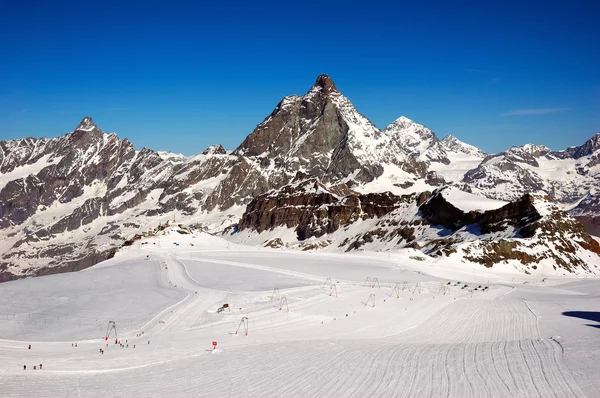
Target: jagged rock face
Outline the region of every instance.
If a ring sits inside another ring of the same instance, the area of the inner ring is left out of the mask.
[[[242,157],[230,170],[222,183],[208,195],[204,205],[205,208],[210,209],[219,208],[226,209],[234,205],[246,203],[253,198],[266,191],[271,187],[270,183],[261,172],[261,170]]]
[[[29,160],[18,168],[38,173],[10,180],[0,191],[0,227],[4,228],[20,224],[37,212],[38,206],[51,206],[54,202],[67,203],[83,194],[83,186],[91,184],[95,180],[103,180],[114,173],[118,165],[124,161],[132,158],[136,154],[128,140],[121,141],[114,135],[105,135],[86,117],[74,132],[54,140],[26,141],[17,140],[2,144],[10,150],[4,152],[2,160],[14,158],[14,153],[23,153],[23,148],[27,148],[26,152],[30,154]],[[28,169],[28,165],[36,165]],[[10,167],[15,172],[15,167]]]
[[[478,225],[482,233],[490,233],[504,230],[508,225],[516,228],[518,234],[524,237],[532,237],[535,233],[535,222],[542,218],[534,204],[534,197],[529,194],[526,194],[517,200],[509,203],[501,208],[487,211],[475,217],[475,221]]]
[[[481,263],[487,267],[491,267],[498,262],[517,261],[535,270],[541,262],[551,263],[554,270],[560,269],[572,273],[598,273],[588,261],[593,256],[596,260],[600,254],[600,244],[587,233],[584,226],[566,213],[554,206],[551,212],[543,217],[535,217],[534,221],[525,224],[519,234],[527,239],[517,239],[513,238],[497,240],[487,239],[471,242],[462,249],[467,260]],[[546,249],[540,252],[540,247],[544,247]]]
[[[569,211],[574,217],[584,225],[588,232],[596,236],[600,236],[600,198],[596,191],[582,199],[576,207]]]
[[[417,248],[432,256],[459,256],[469,261],[491,267],[499,263],[513,261],[519,264],[520,270],[527,273],[536,269],[541,264],[550,264],[557,270],[568,272],[599,272],[588,263],[590,258],[600,259],[600,245],[585,230],[584,226],[544,198],[525,195],[518,200],[496,209],[480,212],[475,211],[465,212],[448,202],[439,190],[431,194],[426,193],[413,196],[414,204],[401,207],[381,218],[373,228],[352,238],[348,238],[342,243],[350,250],[366,247],[376,238],[379,242],[388,242],[394,247],[406,247]]]
[[[325,182],[353,182],[362,183],[369,182],[382,175],[386,164],[396,165],[406,172],[420,178],[424,178],[427,171],[427,163],[417,159],[413,150],[407,146],[409,142],[415,144],[421,138],[413,134],[433,134],[429,130],[405,118],[397,124],[394,133],[387,129],[383,133],[355,109],[348,99],[341,94],[327,75],[321,75],[311,89],[303,96],[292,96],[284,98],[275,109],[244,141],[233,154],[248,157],[265,168],[272,167],[277,170],[270,175],[278,175],[278,180],[287,183],[298,170],[321,178]],[[410,130],[411,135],[400,136],[406,129]],[[432,142],[437,143],[437,138],[433,135]]]
[[[141,225],[152,219],[155,225],[167,214],[175,210],[191,215],[200,209],[217,184],[230,173],[238,158],[226,154],[221,146],[215,146],[208,153],[191,158],[144,149],[137,151],[127,139],[121,140],[114,134],[105,134],[86,116],[73,132],[55,139],[29,139],[0,142],[0,216],[0,228],[2,256],[0,260],[0,279],[7,280],[12,278],[53,272],[58,269],[75,270],[106,258],[134,231],[138,232]]]
[[[574,218],[582,224],[585,228],[587,232],[595,236],[600,236],[600,216],[579,216],[575,215]]]
[[[530,225],[535,221],[539,220],[541,216],[533,204],[534,200],[532,196],[527,194],[516,201],[509,203],[498,209],[486,211],[482,213],[474,211],[466,212],[459,209],[445,199],[438,191],[419,207],[422,217],[432,225],[441,225],[450,230],[456,231],[468,225],[475,224],[478,226],[481,233],[485,234],[504,230],[509,226],[520,228]],[[521,235],[533,236],[534,231],[528,230]]]
[[[361,219],[380,217],[390,212],[399,206],[403,199],[389,193],[363,195],[350,191],[347,187],[337,186],[332,191],[315,178],[310,178],[303,180],[296,180],[277,191],[272,191],[258,197],[249,203],[238,227],[240,231],[250,229],[258,233],[278,227],[295,228],[299,241],[333,232],[344,226]],[[348,194],[342,196],[334,192]]]
[[[202,152],[203,155],[225,155],[227,152],[220,143],[217,145],[213,145],[209,147]]]
[[[457,208],[446,200],[441,194],[434,194],[424,203],[419,206],[420,212],[423,218],[433,225],[441,225],[450,230],[457,230],[468,224],[474,223],[476,214],[471,212],[469,213],[465,213]]]
[[[572,156],[573,158],[578,159],[583,157],[592,155],[600,150],[600,133],[597,133],[591,138],[587,141],[581,146],[574,149]]]
[[[303,97],[293,96],[284,98],[275,109],[243,142],[234,153],[252,158],[260,158],[260,162],[264,167],[272,165],[281,173],[291,177],[299,170],[319,176],[329,181],[339,181],[358,171],[353,177],[358,181],[369,181],[381,174],[382,169],[371,156],[373,151],[369,148],[363,148],[370,140],[378,141],[381,132],[354,109],[348,100],[339,93],[332,80],[326,75],[320,75],[315,84]]]

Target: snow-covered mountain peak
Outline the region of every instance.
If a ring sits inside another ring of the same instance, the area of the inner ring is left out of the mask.
[[[92,118],[88,116],[87,116],[82,119],[82,120],[79,125],[75,128],[75,131],[79,130],[84,131],[91,131],[98,128],[96,124],[94,124]]]
[[[583,145],[577,148],[573,156],[573,157],[577,159],[581,157],[592,155],[596,152],[600,151],[600,133],[597,133],[583,144]]]
[[[429,144],[439,141],[436,135],[429,129],[423,125],[419,124],[404,116],[401,116],[389,125],[383,130],[384,134],[388,134],[397,138],[404,139],[408,141],[409,146],[414,147],[420,141],[426,140]]]
[[[212,145],[205,149],[202,153],[204,155],[223,155],[227,153],[227,152],[220,143],[216,145]]]
[[[543,145],[530,144],[526,144],[522,146],[514,146],[510,148],[507,152],[515,153],[524,152],[531,155],[536,156],[534,157],[542,156],[552,151],[551,149]]]
[[[413,121],[405,116],[401,116],[383,130],[383,135],[388,137],[406,154],[425,160],[448,163],[447,157],[445,151],[439,144],[439,140],[435,134],[431,130],[424,126]]]
[[[401,116],[398,118],[388,126],[387,125],[386,130],[390,129],[398,128],[405,129],[410,127],[414,125],[418,127],[425,127],[423,126],[418,124],[413,121],[405,116]]]
[[[464,143],[454,136],[448,135],[440,141],[442,145],[447,151],[475,156],[476,157],[483,158],[487,156],[485,152],[478,148],[474,146]]]

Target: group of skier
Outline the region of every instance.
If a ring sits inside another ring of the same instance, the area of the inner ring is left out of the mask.
[[[28,346],[29,351],[30,350],[32,349],[32,345],[30,343]],[[41,362],[39,365],[39,369],[42,370],[42,365]],[[23,365],[23,370],[26,370],[27,368],[27,366],[25,365]],[[37,370],[37,365],[34,365],[33,368],[35,370]]]
[[[119,344],[121,348],[129,348],[129,344],[127,339],[125,342],[125,344],[121,343],[118,339],[115,339],[115,344]],[[99,353],[103,355],[104,353],[104,349],[100,347],[99,352]],[[74,347],[78,347],[77,343],[72,343],[71,346]],[[37,365],[34,365],[32,369],[37,370],[38,369]],[[23,370],[27,370],[27,365],[23,365]],[[30,344],[29,343],[28,348],[30,350],[32,349],[32,345]],[[39,367],[39,369],[42,370],[42,365],[40,362]],[[133,344],[133,348],[137,348],[135,344]],[[148,340],[147,344],[150,344],[150,341]],[[141,335],[140,333],[137,337],[138,337],[142,336]],[[108,347],[108,344],[106,344],[106,347]]]
[[[32,345],[30,343],[28,346],[29,351],[30,350],[32,349]],[[39,369],[42,370],[42,365],[41,362],[39,365]],[[23,365],[23,370],[26,370],[27,368],[27,366],[25,365]],[[33,368],[35,370],[37,370],[37,365],[34,365]]]

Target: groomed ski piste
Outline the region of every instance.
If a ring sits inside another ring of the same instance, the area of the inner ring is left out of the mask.
[[[600,397],[600,280],[591,277],[531,276],[416,256],[414,251],[341,254],[280,250],[237,245],[206,234],[182,235],[173,232],[159,237],[145,238],[110,259],[84,271],[0,283],[0,395],[4,397],[532,397]]]

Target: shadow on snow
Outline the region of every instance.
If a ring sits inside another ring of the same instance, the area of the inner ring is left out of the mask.
[[[597,325],[587,324],[587,326],[595,327],[596,328],[600,328],[600,312],[595,312],[575,311],[570,311],[561,313],[565,316],[573,317],[599,322],[599,324]]]

